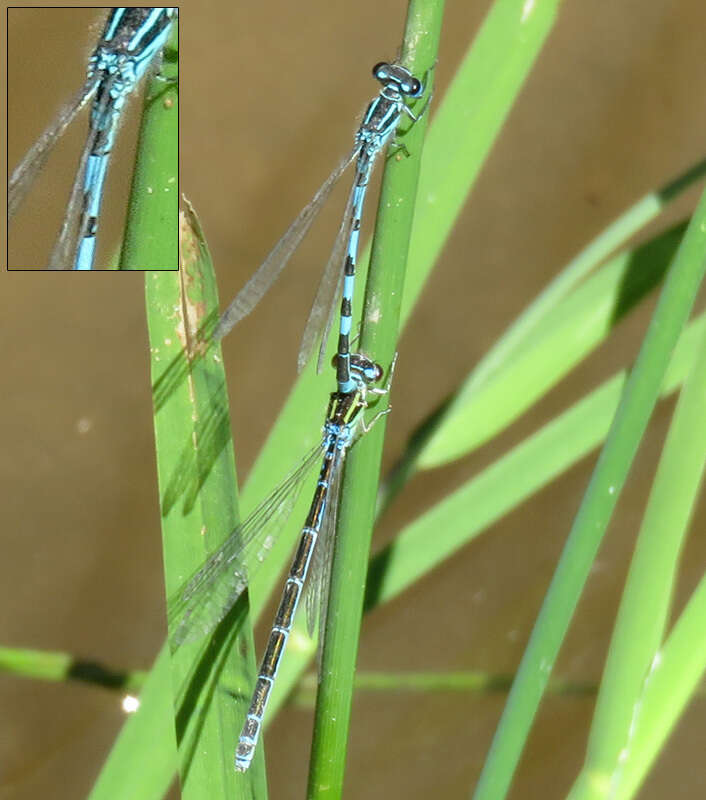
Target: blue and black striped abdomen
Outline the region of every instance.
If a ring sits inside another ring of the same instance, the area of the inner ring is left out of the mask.
[[[137,58],[146,52],[152,52],[163,45],[164,36],[175,15],[175,8],[128,8],[114,8],[108,18],[100,45],[113,53],[126,55]]]

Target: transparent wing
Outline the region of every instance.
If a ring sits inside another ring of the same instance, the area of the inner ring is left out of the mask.
[[[332,565],[335,546],[335,539],[338,507],[340,498],[341,478],[343,472],[342,465],[344,454],[339,454],[338,457],[340,462],[336,471],[335,492],[332,496],[332,503],[326,523],[326,530],[321,543],[321,571],[320,588],[318,603],[318,612],[319,624],[316,656],[317,664],[317,675],[320,683],[322,664],[322,656],[325,640],[327,616]]]
[[[83,185],[88,159],[98,134],[96,130],[91,130],[88,136],[82,152],[60,230],[49,258],[48,268],[52,270],[69,270],[73,269],[78,241],[78,233],[83,205]]]
[[[171,646],[175,650],[183,643],[197,640],[210,633],[233,606],[257,568],[265,559],[293,508],[306,478],[321,457],[323,445],[319,443],[303,460],[250,515],[247,519],[236,527],[225,542],[207,558],[202,567],[175,592],[168,602],[168,624]]]
[[[81,232],[80,227],[84,205],[84,179],[88,160],[99,139],[106,136],[106,132],[98,126],[92,123],[83,149],[60,231],[49,259],[49,269],[56,270],[68,270],[73,269]],[[117,115],[110,114],[109,107],[111,102],[110,91],[110,84],[107,84],[98,107],[94,109],[92,116],[101,119],[110,119],[109,125],[117,126]]]
[[[71,100],[63,106],[56,117],[40,136],[13,172],[8,183],[8,219],[12,218],[24,199],[35,178],[44,165],[55,144],[78,113],[92,96],[97,88],[97,81],[92,80],[86,82]]]
[[[321,372],[329,332],[336,312],[336,301],[340,294],[344,276],[343,265],[344,256],[350,235],[352,223],[352,209],[356,184],[355,180],[349,194],[341,224],[333,247],[321,279],[304,329],[298,357],[298,370],[300,371],[306,366],[317,344],[321,341],[320,350],[324,352],[324,356],[320,356],[316,371]]]
[[[264,261],[233,300],[221,317],[213,335],[215,340],[221,340],[242,319],[250,313],[281,273],[318,214],[340,177],[358,153],[356,148],[340,162],[309,203],[300,213],[271,251]]]
[[[338,301],[341,299],[345,274],[343,269],[339,269],[339,274],[337,284],[335,288],[333,296],[328,303],[328,312],[325,323],[319,337],[319,349],[316,368],[317,374],[321,374],[325,365],[327,345],[333,323],[337,313]],[[304,367],[299,367],[300,370]]]
[[[339,453],[333,469],[328,497],[326,512],[312,558],[310,573],[304,589],[305,594],[304,599],[306,614],[307,629],[309,636],[313,636],[318,622],[323,628],[327,600],[336,523],[343,460]]]

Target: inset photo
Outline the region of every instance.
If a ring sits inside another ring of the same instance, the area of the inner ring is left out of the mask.
[[[146,8],[12,8],[7,9],[8,223],[6,265],[9,270],[178,270],[179,127],[178,106],[178,9],[174,7]]]

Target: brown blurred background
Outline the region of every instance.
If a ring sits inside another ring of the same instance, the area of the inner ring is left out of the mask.
[[[566,1],[552,35],[505,127],[401,342],[393,398],[386,452],[387,465],[400,453],[412,427],[451,390],[522,309],[575,252],[628,205],[704,155],[706,10],[701,0],[636,0],[599,4]],[[131,274],[1,273],[3,390],[0,410],[3,555],[0,564],[0,644],[61,650],[121,667],[148,667],[164,638],[165,624],[142,275]],[[180,14],[181,186],[200,214],[218,271],[222,303],[229,301],[349,145],[358,116],[376,89],[369,67],[398,52],[406,2],[274,3],[185,3]],[[592,456],[502,521],[417,586],[365,620],[359,667],[380,670],[478,670],[502,674],[515,670],[594,463]],[[503,705],[504,695],[359,695],[355,701],[346,788],[347,798],[467,797],[479,774]],[[123,721],[119,695],[79,685],[55,685],[1,676],[0,799],[85,797]],[[294,378],[298,336],[341,211],[336,200],[305,244],[302,256],[258,310],[225,343],[239,475],[244,478]],[[669,401],[658,406],[554,674],[578,681],[598,681],[630,553],[672,407]],[[52,13],[50,26],[30,26],[34,39],[9,47],[11,168],[80,81],[98,12],[76,9]],[[621,325],[609,343],[497,441],[456,465],[417,478],[375,534],[378,547],[410,519],[634,357],[651,310],[652,303]],[[549,697],[544,701],[514,784],[512,798],[563,798],[582,762],[593,701],[586,697]],[[46,182],[27,200],[13,246],[39,260],[48,252],[62,214],[85,129],[84,117],[49,164]],[[704,796],[703,699],[693,701],[639,797],[682,800]],[[305,787],[311,714],[288,708],[266,734],[272,798],[302,797]],[[439,100],[490,3],[449,1],[436,77]],[[676,602],[679,608],[703,572],[706,547],[692,535]],[[128,160],[134,137],[126,125],[124,151],[110,170],[107,206],[119,214],[129,178],[117,163]],[[10,15],[12,35],[29,36],[25,21]],[[682,217],[698,196],[694,191],[669,218]],[[704,531],[703,501],[691,528]]]

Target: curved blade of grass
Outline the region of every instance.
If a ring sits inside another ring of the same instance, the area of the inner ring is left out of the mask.
[[[634,368],[629,377],[617,412],[536,622],[474,795],[475,800],[497,800],[506,796],[544,689],[603,535],[611,516],[658,395],[660,385],[677,340],[689,314],[706,267],[706,194],[704,194],[679,247]]]
[[[308,798],[338,798],[342,794],[357,652],[385,424],[382,418],[353,450],[347,460],[342,486],[331,576],[319,688],[316,705],[308,787]],[[361,350],[383,365],[392,364],[397,340],[401,302],[410,237],[414,216],[421,154],[428,116],[424,114],[407,133],[404,140],[409,157],[400,160],[388,159],[383,177],[366,288],[360,342]],[[444,7],[443,0],[410,0],[402,53],[402,63],[416,75],[427,75],[426,96],[432,97],[431,69],[436,62]]]
[[[198,221],[190,208],[183,217],[180,241],[182,255],[179,273],[153,272],[146,276],[148,317],[152,358],[155,434],[161,505],[166,585],[168,598],[201,566],[207,554],[219,546],[237,524],[237,489],[224,370],[219,345],[211,345],[204,353],[203,344],[216,316],[218,305],[212,265]],[[232,764],[234,747],[247,707],[247,697],[255,671],[254,648],[250,629],[238,637],[239,625],[234,624],[246,611],[244,602],[237,605],[207,642],[181,646],[171,658],[183,798],[240,798],[257,790],[258,796],[265,796],[264,766],[261,760],[248,775],[237,781]]]
[[[682,713],[689,699],[697,689],[706,669],[706,638],[703,634],[706,624],[706,578],[702,578],[664,646],[659,652],[641,698],[638,724],[631,740],[625,764],[612,790],[611,800],[628,800],[634,797],[642,781]]]
[[[421,169],[414,230],[412,234],[401,316],[404,323],[408,318],[471,190],[478,174],[555,21],[560,0],[496,0],[490,9],[473,43],[440,105],[428,135]]]
[[[626,250],[608,261],[600,270],[543,313],[521,343],[517,343],[502,365],[471,391],[463,387],[419,454],[417,463],[420,468],[427,469],[440,466],[465,455],[506,427],[553,387],[608,337],[614,328],[661,280],[686,228],[686,223],[681,223],[634,250]]]
[[[178,265],[178,18],[163,54],[161,73],[149,80],[145,89],[144,111],[142,116],[125,232],[119,268],[125,270],[176,270]]]
[[[564,472],[597,447],[608,433],[627,380],[627,373],[623,371],[614,376],[526,439],[407,526],[394,541],[373,558],[369,573],[366,606],[371,608],[395,597],[499,519]],[[685,330],[680,339],[662,384],[661,394],[666,396],[678,387],[693,363],[700,338],[706,331],[706,315],[702,315]]]
[[[457,398],[460,402],[491,376],[510,356],[543,317],[592,271],[614,251],[623,246],[635,234],[658,216],[669,204],[706,175],[706,159],[693,165],[658,190],[648,193],[611,223],[570,261],[566,266],[518,317],[475,367],[462,386]]]
[[[613,787],[620,779],[627,758],[635,758],[630,745],[632,737],[636,735],[642,720],[641,705],[646,686],[651,677],[651,670],[663,642],[675,583],[678,573],[680,552],[686,535],[706,463],[706,340],[704,336],[699,354],[681,392],[660,460],[624,590],[604,670],[590,734],[585,764],[569,796],[573,800],[585,800],[612,797]]]
[[[543,335],[542,323],[556,307],[567,301],[572,289],[614,249],[651,220],[670,202],[678,197],[706,173],[706,160],[696,164],[656,192],[646,195],[612,223],[575,257],[523,312],[472,370],[460,391],[432,412],[418,427],[408,446],[382,487],[378,501],[379,511],[387,507],[400,489],[420,467],[432,467],[436,459],[433,451],[429,454],[430,440],[443,435],[447,418],[458,414],[469,420],[470,431],[460,430],[466,444],[465,453],[459,446],[455,458],[465,455],[474,447],[491,437],[492,431],[486,425],[482,406],[491,411],[496,426],[501,426],[504,420],[511,421],[530,404],[524,400],[525,387],[520,391],[515,390],[514,370],[508,367],[517,351],[522,348],[526,359],[530,359],[528,352],[531,341],[538,345]],[[651,243],[647,242],[640,246],[641,255],[631,251],[637,265],[647,255]],[[537,365],[546,370],[550,365],[537,358]],[[537,393],[534,375],[529,391]],[[475,409],[466,414],[465,403]],[[503,415],[498,413],[499,408],[506,409]],[[619,255],[609,263],[621,260]],[[487,400],[477,399],[477,393]],[[617,295],[613,304],[618,306]]]

